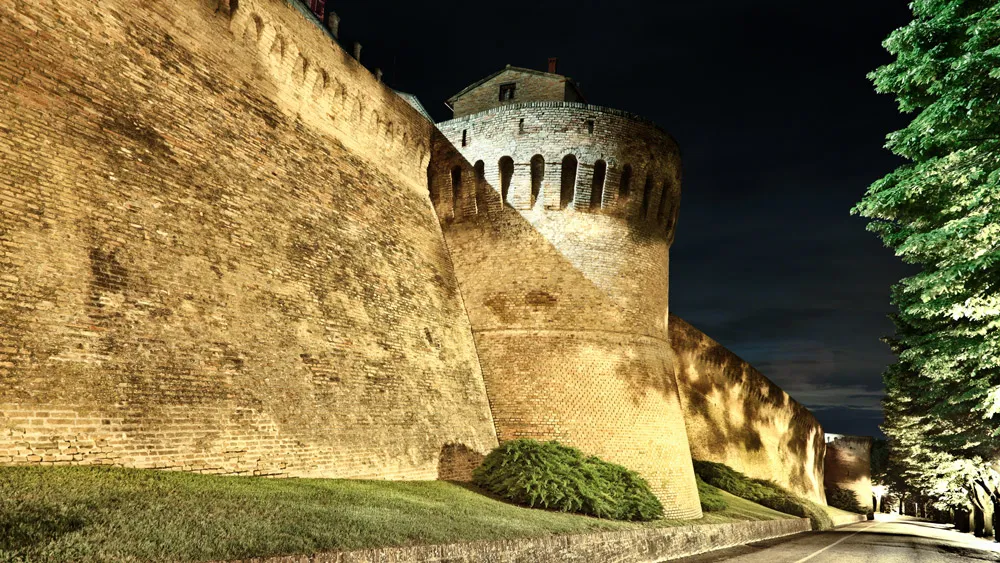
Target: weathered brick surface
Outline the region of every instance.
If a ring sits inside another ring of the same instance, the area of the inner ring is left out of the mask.
[[[872,438],[865,436],[850,436],[834,434],[826,434],[825,470],[824,479],[826,485],[836,485],[854,492],[862,506],[872,506],[874,493],[872,489],[871,474],[871,454]]]
[[[441,134],[434,144],[431,168],[431,195],[441,220],[473,328],[500,441],[522,437],[556,439],[639,471],[662,500],[668,517],[697,517],[701,514],[686,435],[668,351],[667,332],[668,254],[679,195],[679,158],[674,140],[652,125],[622,112],[575,103],[549,102],[504,107],[439,124]],[[576,181],[565,209],[561,204],[562,161],[569,153],[578,159]],[[601,159],[608,165],[602,198],[592,198],[594,165]],[[619,195],[620,172],[627,163],[633,168],[633,187],[628,195]],[[514,162],[505,204],[500,161],[508,156]],[[544,161],[544,169],[532,198],[531,161],[538,154]],[[642,187],[648,176],[652,188],[644,205]]]
[[[235,12],[212,0],[135,3],[127,0],[0,2],[0,463],[107,464],[245,474],[436,479],[442,457],[447,477],[468,471],[470,453],[481,454],[497,444],[470,328],[436,217],[425,192],[431,124],[374,78],[293,6],[277,0],[241,0]]]
[[[825,504],[823,484],[824,435],[822,427],[811,413],[750,365],[680,318],[671,315],[669,329],[674,364],[692,456],[697,459],[723,463],[752,477],[771,480],[817,502]]]
[[[809,519],[784,519],[778,520],[745,522],[545,537],[541,538],[477,542],[457,544],[388,548],[251,559],[243,563],[553,563],[559,562],[602,563],[655,563],[758,541],[785,536],[810,530]]]
[[[822,499],[822,432],[810,414],[747,366],[721,371],[698,350],[671,358],[667,300],[669,255],[679,203],[680,161],[676,143],[655,125],[625,112],[583,104],[562,76],[511,69],[471,91],[455,109],[460,117],[436,127],[349,56],[295,4],[279,0],[184,0],[138,4],[125,0],[17,1],[0,3],[0,464],[111,464],[234,474],[465,479],[499,437],[555,438],[638,470],[649,479],[672,518],[700,515],[690,456],[721,460]],[[499,83],[518,82],[514,101],[497,103]],[[682,367],[680,397],[672,363]],[[712,393],[696,389],[709,380]]]

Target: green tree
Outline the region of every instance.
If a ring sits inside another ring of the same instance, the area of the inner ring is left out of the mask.
[[[888,442],[883,439],[874,439],[871,450],[871,479],[873,484],[886,486],[888,483],[888,468],[889,446]]]
[[[883,44],[896,59],[870,74],[878,92],[895,95],[901,111],[914,115],[908,126],[888,136],[887,148],[910,161],[873,184],[852,212],[870,219],[869,227],[904,261],[921,267],[917,274],[902,280],[893,288],[892,299],[900,312],[894,318],[897,336],[890,344],[899,361],[886,371],[885,431],[894,444],[891,464],[898,463],[910,486],[954,504],[956,490],[989,485],[996,501],[995,461],[1000,453],[1000,219],[1000,2],[993,0],[913,0],[913,22],[893,32]]]

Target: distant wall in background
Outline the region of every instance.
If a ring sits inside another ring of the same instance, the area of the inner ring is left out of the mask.
[[[669,325],[674,364],[692,456],[696,459],[723,463],[751,477],[771,480],[814,501],[825,504],[824,481],[824,431],[812,413],[746,362],[680,318],[671,315]]]
[[[857,497],[860,504],[864,507],[872,507],[873,493],[871,479],[871,449],[873,438],[866,436],[850,436],[834,434],[826,434],[825,479],[825,485],[835,485],[853,491]]]

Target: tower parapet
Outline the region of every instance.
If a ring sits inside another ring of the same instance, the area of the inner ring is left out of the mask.
[[[680,186],[680,158],[676,142],[655,124],[623,111],[582,103],[546,101],[503,106],[440,123],[438,129],[455,152],[447,161],[457,160],[448,174],[432,174],[431,196],[440,217],[454,220],[491,210],[484,203],[492,201],[497,211],[501,204],[521,211],[569,210],[607,214],[661,226],[664,234],[671,235],[677,217]],[[486,186],[493,186],[499,198],[481,193]],[[455,167],[462,168],[462,163],[472,163],[472,167],[455,175]]]
[[[639,471],[663,502],[668,518],[696,518],[701,514],[685,428],[670,357],[667,333],[669,250],[677,217],[680,183],[680,156],[674,139],[653,124],[625,112],[576,102],[531,100],[494,107],[438,124],[429,173],[430,196],[442,225],[471,322],[500,441],[525,437],[557,440]]]

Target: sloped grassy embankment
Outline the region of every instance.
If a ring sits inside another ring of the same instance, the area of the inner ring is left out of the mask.
[[[88,467],[0,467],[0,561],[188,561],[232,559],[386,546],[446,543],[614,530],[787,518],[789,516],[711,488],[702,488],[727,505],[697,521],[658,520],[642,523],[627,523],[515,506],[501,502],[470,486],[437,481],[402,482],[314,479],[273,479],[216,476],[162,471]]]
[[[834,520],[844,522],[853,521],[854,514],[832,507],[819,504],[799,496],[770,481],[751,478],[723,464],[705,461],[694,460],[695,473],[700,480],[720,489],[752,502],[787,514],[810,519],[813,530],[827,530],[835,525]],[[705,506],[705,494],[702,492],[702,502]]]

